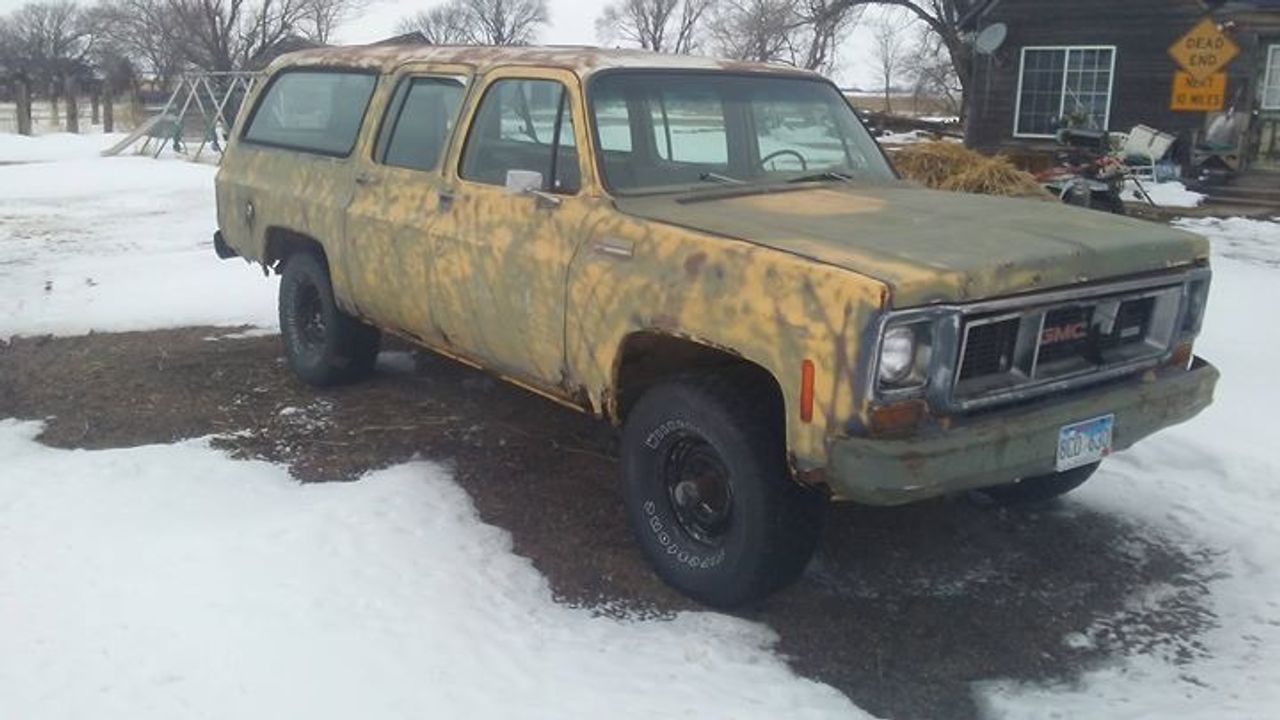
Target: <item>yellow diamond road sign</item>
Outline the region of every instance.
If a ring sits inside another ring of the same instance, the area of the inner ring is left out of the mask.
[[[1226,66],[1240,51],[1239,46],[1220,30],[1216,22],[1211,18],[1205,18],[1172,45],[1169,49],[1169,53],[1182,69],[1197,81],[1203,81]]]

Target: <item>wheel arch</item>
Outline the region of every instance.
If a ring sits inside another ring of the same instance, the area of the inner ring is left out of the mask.
[[[263,250],[262,263],[264,268],[280,273],[283,268],[283,263],[289,256],[298,252],[309,252],[316,255],[324,264],[332,276],[328,254],[320,241],[312,236],[279,226],[271,226],[266,229]]]
[[[644,392],[662,381],[681,374],[700,371],[721,370],[731,371],[760,382],[775,396],[779,410],[778,421],[785,426],[784,395],[777,378],[769,369],[735,351],[700,339],[654,330],[642,330],[630,333],[622,339],[615,358],[613,374],[613,390],[607,410],[612,421],[620,425]]]

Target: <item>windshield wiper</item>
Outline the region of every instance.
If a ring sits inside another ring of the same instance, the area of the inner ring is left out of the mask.
[[[713,172],[704,172],[699,175],[699,181],[707,181],[725,184],[732,184],[736,185],[745,184],[744,181],[728,176]]]
[[[853,175],[832,170],[818,172],[802,175],[786,180],[787,183],[813,182],[817,181],[832,180],[844,182],[849,182],[853,180]]]

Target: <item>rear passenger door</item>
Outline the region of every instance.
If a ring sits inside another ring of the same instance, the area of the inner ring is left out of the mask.
[[[461,66],[417,65],[404,68],[392,76],[390,95],[383,109],[372,145],[363,155],[355,176],[355,187],[346,217],[346,241],[353,298],[361,314],[380,325],[435,343],[440,337],[428,294],[434,252],[429,229],[438,220],[442,185],[441,171],[469,79],[469,69]]]
[[[440,255],[434,267],[437,275],[432,287],[442,329],[462,353],[473,356],[500,371],[552,391],[563,382],[566,275],[570,259],[585,236],[591,205],[583,190],[591,183],[590,166],[578,149],[588,147],[576,76],[566,71],[510,67],[492,75],[473,94],[465,143],[461,149],[450,208],[442,212],[440,224],[434,228]],[[539,178],[535,193],[514,192],[505,186],[509,171]]]

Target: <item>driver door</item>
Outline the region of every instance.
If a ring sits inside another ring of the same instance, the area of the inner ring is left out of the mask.
[[[553,392],[563,383],[566,278],[571,257],[586,235],[591,206],[582,189],[591,167],[578,149],[587,147],[576,76],[566,71],[512,67],[487,78],[469,115],[469,127],[448,192],[449,204],[436,227],[435,243],[439,253],[431,286],[440,329],[460,355],[469,356],[501,372]],[[521,180],[509,188],[508,177]]]

